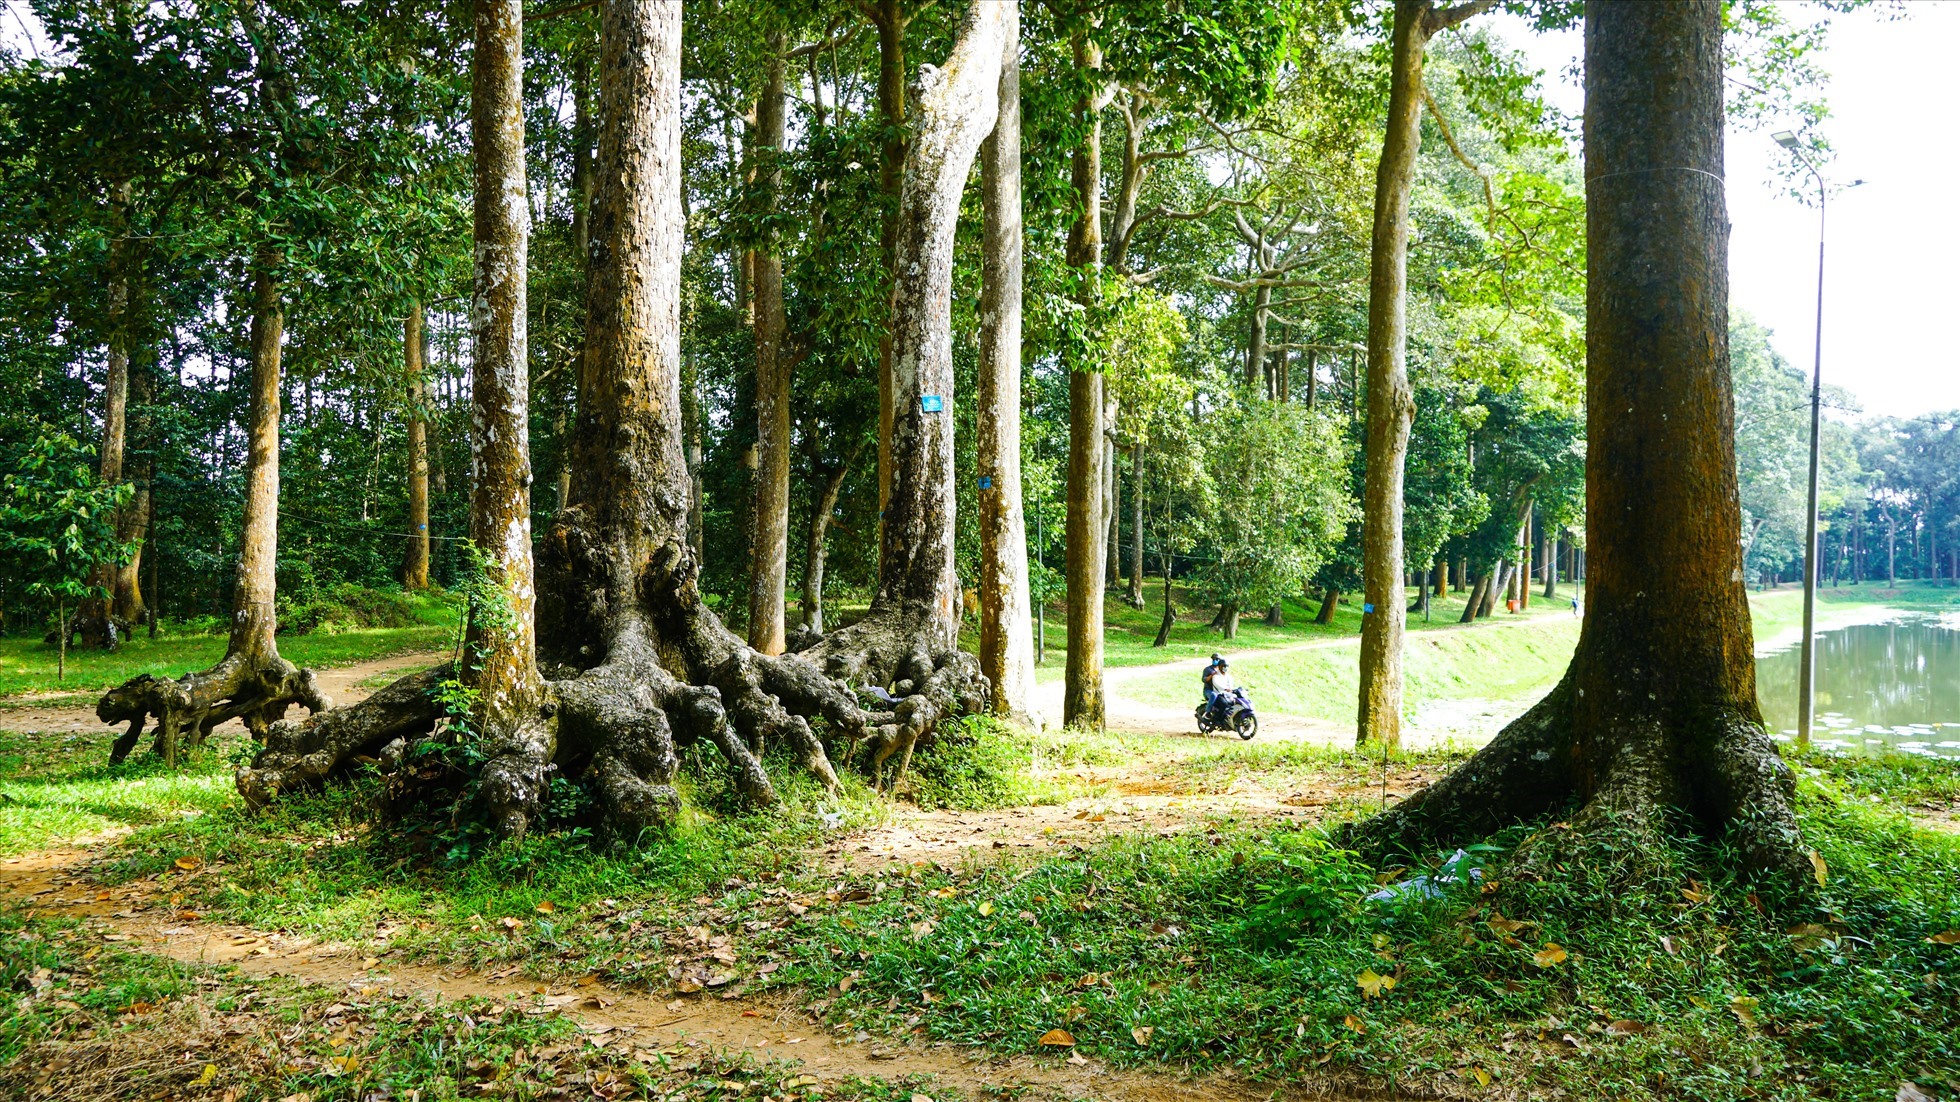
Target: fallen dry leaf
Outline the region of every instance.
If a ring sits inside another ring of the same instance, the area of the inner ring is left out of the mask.
[[[1934,1102],[1933,1098],[1914,1082],[1909,1080],[1901,1082],[1896,1092],[1894,1102]]]
[[[1825,887],[1828,876],[1828,866],[1823,857],[1815,850],[1809,850],[1807,854],[1811,863],[1814,876],[1819,887]]]
[[[1366,1030],[1365,1024],[1355,1016],[1351,1014],[1345,1016],[1343,1024],[1348,1028],[1359,1034],[1365,1034]]]
[[[190,871],[198,869],[203,863],[200,857],[193,855],[185,855],[177,858],[174,862],[175,867],[181,870]]]
[[[1731,998],[1730,1003],[1730,1009],[1743,1025],[1753,1028],[1756,1024],[1755,1011],[1760,1002],[1757,998],[1744,995],[1738,995]]]
[[[1960,929],[1952,929],[1931,936],[1925,939],[1927,943],[1945,945],[1960,945]]]
[[[552,901],[547,899],[537,904],[535,909],[538,913],[548,915],[555,913],[555,905]]]
[[[1648,1024],[1634,1020],[1624,1019],[1611,1021],[1606,1027],[1606,1033],[1614,1035],[1633,1035],[1645,1033],[1651,1028]]]
[[[1555,943],[1546,943],[1544,947],[1533,955],[1532,962],[1540,968],[1548,968],[1564,962],[1567,958],[1568,954],[1562,947]]]
[[[1369,968],[1356,977],[1356,982],[1364,994],[1364,998],[1378,998],[1395,986],[1394,976],[1382,976]]]
[[[1491,1086],[1492,1078],[1488,1071],[1481,1067],[1473,1066],[1462,1069],[1462,1074],[1468,1079],[1474,1080],[1480,1088]]]
[[[983,901],[977,908],[979,914],[984,917],[989,916],[993,913],[995,909],[994,904],[990,901]]]
[[[920,941],[931,934],[936,927],[935,923],[929,919],[910,924],[910,930],[913,942]]]
[[[1132,1028],[1131,1035],[1137,1044],[1144,1045],[1148,1043],[1154,1032],[1154,1027],[1148,1026],[1141,1026]]]
[[[1053,1047],[1073,1047],[1076,1042],[1073,1036],[1065,1030],[1058,1028],[1054,1028],[1043,1034],[1037,1041],[1038,1045]]]

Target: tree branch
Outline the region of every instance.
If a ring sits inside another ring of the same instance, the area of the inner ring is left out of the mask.
[[[1423,22],[1424,29],[1430,36],[1455,26],[1477,15],[1488,11],[1496,7],[1498,0],[1467,0],[1467,2],[1441,9],[1431,9],[1425,16]]]

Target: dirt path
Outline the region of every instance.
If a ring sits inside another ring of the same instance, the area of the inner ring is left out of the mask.
[[[356,947],[203,920],[191,913],[175,911],[163,894],[169,885],[144,881],[101,890],[87,879],[88,850],[65,849],[0,860],[0,895],[39,914],[79,920],[106,942],[184,962],[232,966],[249,977],[277,976],[356,995],[407,994],[433,1000],[486,999],[570,1018],[596,1043],[627,1055],[684,1047],[796,1062],[800,1072],[828,1082],[872,1074],[892,1081],[922,1075],[978,1098],[1031,1094],[1048,1099],[1104,1099],[1128,1102],[1249,1102],[1276,1097],[1343,1098],[1334,1084],[1263,1084],[1220,1073],[1195,1079],[1115,1069],[1076,1054],[1042,1058],[993,1056],[964,1046],[877,1038],[824,1026],[777,996],[659,996],[645,991],[612,987],[591,976],[551,985],[514,977],[516,967],[486,973],[394,960],[385,940]]]
[[[318,669],[318,674],[323,690],[336,706],[357,703],[375,691],[362,683],[383,674],[403,673],[430,667],[447,659],[445,652],[413,652],[374,659],[350,665]],[[43,732],[104,732],[110,730],[95,715],[92,695],[88,706],[22,707],[0,709],[0,730]],[[238,729],[242,726],[237,719],[219,726],[218,730]]]

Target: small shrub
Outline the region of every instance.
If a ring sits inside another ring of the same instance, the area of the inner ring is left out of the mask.
[[[909,776],[912,799],[923,809],[978,810],[1035,803],[1052,803],[1064,798],[1059,786],[1033,776],[1034,737],[991,716],[967,716],[941,725],[932,744],[915,752]]]
[[[399,590],[377,589],[346,583],[281,599],[278,612],[278,632],[289,635],[328,634],[364,628],[392,628],[412,626],[421,623],[414,598]]]

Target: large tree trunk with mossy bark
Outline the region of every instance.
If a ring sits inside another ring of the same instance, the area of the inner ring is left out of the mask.
[[[1420,851],[1554,813],[1568,816],[1572,829],[1537,835],[1519,859],[1550,867],[1564,845],[1613,824],[1638,836],[1659,834],[1678,809],[1706,835],[1731,842],[1743,864],[1800,887],[1813,873],[1792,808],[1793,776],[1764,731],[1757,703],[1749,612],[1743,582],[1727,337],[1727,228],[1723,182],[1721,0],[1594,0],[1586,10],[1588,293],[1588,540],[1594,555],[1588,614],[1571,666],[1560,686],[1449,777],[1358,827],[1354,840],[1371,853]]]
[[[1335,617],[1340,598],[1340,590],[1330,587],[1321,594],[1321,602],[1316,614],[1314,622],[1322,625],[1331,624]]]
[[[252,372],[241,549],[233,591],[233,615],[226,653],[217,666],[173,680],[141,674],[103,695],[96,713],[105,724],[129,723],[129,729],[112,744],[110,762],[120,762],[133,750],[149,720],[155,720],[153,748],[173,769],[179,754],[202,743],[214,727],[233,718],[242,719],[254,738],[264,740],[271,726],[296,702],[317,714],[330,706],[312,671],[298,668],[280,656],[275,641],[275,608],[283,315],[278,272],[284,259],[270,247],[257,250],[254,266],[254,306],[251,324]]]
[[[962,185],[992,118],[1003,22],[996,5],[976,4],[951,60],[921,97],[919,131],[910,149],[899,248],[903,272],[894,303],[894,377],[906,402],[896,420],[894,514],[887,525],[881,586],[866,619],[793,655],[763,656],[726,629],[701,598],[688,530],[690,475],[682,453],[678,296],[680,277],[680,11],[650,0],[608,0],[602,14],[600,165],[573,503],[541,544],[537,635],[552,674],[527,716],[483,719],[522,735],[497,742],[482,785],[483,812],[511,836],[536,819],[551,772],[587,787],[605,827],[626,838],[671,821],[681,805],[675,782],[681,749],[703,740],[719,748],[742,795],[759,806],[777,799],[763,756],[778,744],[829,788],[837,783],[831,760],[864,753],[874,777],[897,754],[894,783],[916,742],[948,714],[984,708],[987,690],[973,659],[954,650],[959,598],[952,576],[952,445],[949,413],[916,413],[918,394],[940,392],[951,405],[950,292],[953,229]],[[395,739],[409,739],[437,722],[423,697],[406,690],[317,721],[283,726],[256,765],[239,776],[240,789],[254,804],[323,778],[357,755],[387,759]],[[875,691],[886,703],[867,710],[854,696],[856,686]]]

